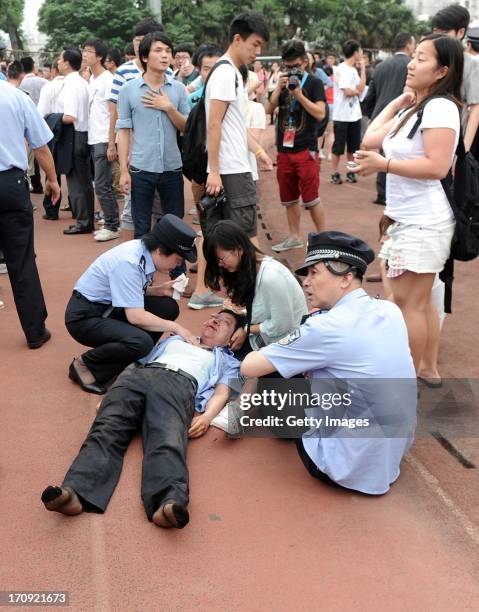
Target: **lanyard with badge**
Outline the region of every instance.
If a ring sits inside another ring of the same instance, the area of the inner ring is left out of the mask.
[[[289,111],[288,125],[284,132],[283,139],[283,147],[288,148],[293,148],[294,146],[296,132],[296,128],[293,124],[293,115],[296,105],[298,99],[294,98],[291,104]],[[301,90],[302,89],[308,77],[308,73],[306,71],[302,78],[301,82],[299,86]]]

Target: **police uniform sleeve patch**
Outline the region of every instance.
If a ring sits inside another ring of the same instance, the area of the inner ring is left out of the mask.
[[[288,345],[292,343],[301,337],[301,333],[299,328],[291,332],[286,336],[278,341],[278,344],[284,346]]]

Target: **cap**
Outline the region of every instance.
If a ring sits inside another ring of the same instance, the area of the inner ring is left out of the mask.
[[[328,231],[319,233],[309,233],[308,237],[307,254],[304,264],[295,272],[301,276],[305,276],[309,267],[321,261],[341,261],[355,267],[363,273],[366,271],[367,267],[374,259],[374,251],[362,240],[354,236],[336,231]]]
[[[470,27],[468,28],[467,33],[467,41],[472,43],[477,44],[479,43],[479,27],[477,24],[476,26]]]
[[[191,228],[180,218],[172,214],[168,213],[161,218],[152,229],[152,232],[163,245],[186,259],[190,262],[194,263],[197,259],[197,251],[194,242],[197,235],[195,231]]]

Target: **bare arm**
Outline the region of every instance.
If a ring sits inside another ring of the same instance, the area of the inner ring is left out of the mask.
[[[207,179],[206,188],[207,192],[213,195],[218,195],[222,188],[222,183],[219,171],[219,154],[221,138],[221,131],[222,123],[228,107],[228,102],[214,99],[212,99],[210,103],[208,122],[207,139],[208,160],[210,171]]]
[[[126,193],[130,191],[131,185],[131,177],[129,171],[129,165],[128,160],[130,148],[131,130],[130,128],[121,128],[119,132],[118,150],[120,166],[120,186],[123,192]]]
[[[206,405],[205,412],[195,417],[189,430],[188,435],[191,438],[199,437],[206,432],[213,418],[216,417],[226,404],[229,398],[230,390],[228,386],[224,384],[218,384],[212,396]]]
[[[275,372],[276,370],[269,360],[259,351],[253,351],[246,356],[241,365],[241,374],[246,377],[251,378],[262,376]]]
[[[108,104],[110,116],[109,123],[109,138],[108,142],[107,155],[108,161],[114,161],[117,157],[117,153],[115,144],[116,136],[115,127],[118,116],[117,108],[117,104],[116,104],[110,100]]]
[[[73,116],[64,114],[62,120],[63,123],[66,124],[73,124],[75,120],[75,116],[74,118]]]
[[[382,147],[382,144],[392,125],[394,118],[401,109],[405,108],[414,102],[415,96],[411,93],[405,93],[400,96],[388,104],[383,110],[369,125],[362,141],[362,148],[367,149],[378,149]]]
[[[199,342],[194,334],[174,321],[163,319],[141,308],[125,308],[125,314],[129,323],[146,331],[161,332],[170,332],[181,336],[188,342],[192,344],[198,344]]]
[[[40,166],[46,174],[46,191],[47,195],[51,195],[52,203],[56,204],[60,197],[60,187],[57,182],[55,166],[51,152],[47,144],[43,146],[32,150]]]
[[[471,147],[477,132],[479,125],[479,104],[475,104],[469,108],[469,114],[464,136],[464,143],[466,151],[469,151]]]

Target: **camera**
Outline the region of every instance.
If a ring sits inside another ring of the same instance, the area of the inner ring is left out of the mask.
[[[218,196],[214,196],[206,194],[202,197],[198,203],[198,205],[201,211],[204,212],[208,210],[216,208],[219,205],[225,204],[227,200],[225,192],[222,190]]]
[[[290,68],[287,72],[288,82],[287,86],[289,90],[293,90],[297,88],[300,84],[303,73],[301,69],[297,68]]]

